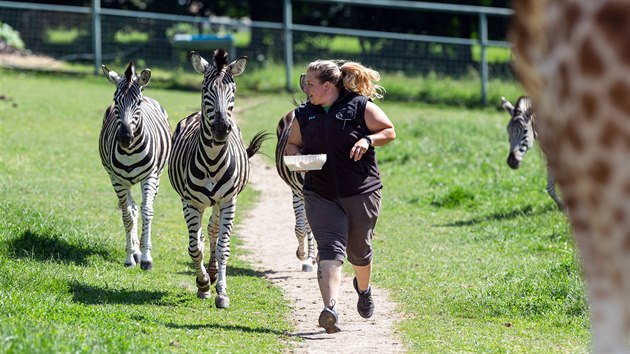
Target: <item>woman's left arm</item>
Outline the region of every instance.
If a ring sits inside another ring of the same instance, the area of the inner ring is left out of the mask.
[[[365,110],[364,116],[366,124],[370,132],[366,137],[363,137],[356,142],[350,152],[350,158],[356,161],[360,160],[364,153],[368,150],[370,146],[382,146],[392,141],[396,138],[396,135],[393,124],[383,110],[374,103],[368,100]]]
[[[372,140],[374,146],[382,146],[394,140],[396,137],[395,129],[393,124],[383,110],[373,102],[368,101],[366,106],[364,115],[366,124],[371,133],[367,136]]]

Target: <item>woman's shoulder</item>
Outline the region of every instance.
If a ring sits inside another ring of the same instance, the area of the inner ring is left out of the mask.
[[[307,113],[313,112],[315,110],[315,106],[313,105],[308,101],[301,103],[300,105],[295,108],[295,116],[299,118],[299,117],[304,115]]]
[[[344,91],[339,100],[342,104],[350,104],[352,105],[363,104],[363,105],[370,99],[366,96],[364,96],[354,92],[345,90]]]

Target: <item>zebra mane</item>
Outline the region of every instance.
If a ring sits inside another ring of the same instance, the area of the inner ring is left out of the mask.
[[[526,116],[531,118],[533,114],[533,110],[530,98],[526,96],[522,96],[520,97],[519,97],[515,104],[514,112],[514,116],[516,116],[522,114]]]
[[[126,83],[127,85],[125,93],[131,88],[134,81],[134,77],[136,76],[135,72],[135,68],[132,62],[129,62],[128,66],[125,72],[125,77],[127,81]]]
[[[220,72],[227,63],[228,61],[228,57],[227,52],[223,49],[219,49],[215,50],[214,61],[215,59],[216,70]]]

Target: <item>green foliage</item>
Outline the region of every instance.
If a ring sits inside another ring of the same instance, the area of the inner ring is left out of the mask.
[[[125,26],[117,31],[114,36],[115,41],[118,43],[128,44],[133,43],[143,43],[149,41],[149,33],[145,32],[138,31],[133,28],[129,26]]]
[[[0,22],[0,41],[4,41],[9,46],[16,49],[25,49],[24,43],[19,33],[10,26],[8,24]]]
[[[62,26],[47,29],[45,32],[45,42],[52,44],[69,44],[73,43],[77,40],[82,36],[88,36],[89,34],[86,30],[82,31],[78,28],[68,28],[62,25]]]

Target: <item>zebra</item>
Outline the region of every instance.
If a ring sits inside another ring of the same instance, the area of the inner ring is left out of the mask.
[[[99,151],[102,164],[110,177],[112,185],[118,198],[118,204],[122,211],[122,218],[126,234],[126,253],[125,266],[134,267],[138,262],[143,270],[151,270],[153,266],[151,235],[151,225],[153,217],[153,203],[158,193],[160,178],[170,153],[171,145],[171,131],[166,110],[155,100],[143,95],[142,91],[151,79],[151,72],[148,68],[143,70],[138,77],[131,61],[122,77],[102,64],[102,70],[106,78],[116,86],[113,102],[105,112],[99,139]],[[142,233],[139,241],[137,236],[138,208],[132,196],[131,189],[137,183],[141,183],[142,195],[141,215],[142,219]]]
[[[269,134],[262,131],[255,135],[246,149],[243,143],[240,129],[232,119],[236,87],[234,77],[243,73],[248,59],[244,56],[228,64],[227,53],[224,49],[216,49],[214,53],[214,63],[211,64],[193,50],[190,54],[191,62],[196,71],[203,74],[201,111],[190,115],[179,122],[173,135],[173,149],[169,162],[169,178],[172,186],[181,197],[183,212],[189,235],[189,243],[188,252],[194,264],[198,291],[197,296],[203,299],[211,297],[210,286],[216,281],[217,296],[214,302],[217,308],[229,308],[229,298],[227,294],[226,267],[230,252],[230,235],[233,225],[236,209],[237,196],[247,184],[250,170],[249,158],[259,151],[264,140],[268,139]],[[213,207],[207,230],[210,240],[211,255],[207,268],[204,268],[204,238],[201,226],[204,210],[208,207]]]
[[[535,121],[535,115],[530,98],[526,96],[520,96],[514,105],[502,96],[502,107],[510,114],[511,118],[507,126],[507,130],[510,146],[510,151],[507,160],[507,164],[513,169],[518,169],[522,160],[529,149],[532,147],[537,136]],[[563,203],[556,193],[555,185],[556,181],[547,165],[547,191],[556,204],[559,209],[563,211]]]
[[[294,111],[292,110],[279,120],[276,132],[277,136],[277,143],[275,153],[276,170],[281,178],[290,188],[292,192],[293,205],[293,209],[295,217],[295,234],[298,241],[298,246],[296,251],[296,255],[300,261],[303,261],[302,267],[302,271],[309,272],[313,270],[313,265],[315,261],[315,244],[314,237],[306,216],[302,189],[304,181],[304,174],[293,171],[290,171],[283,161],[283,158],[294,117]],[[305,238],[307,241],[307,253],[305,253]]]

